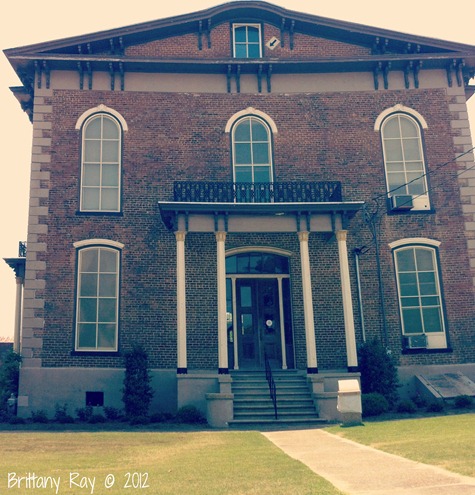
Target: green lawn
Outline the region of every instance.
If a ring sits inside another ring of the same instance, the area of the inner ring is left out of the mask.
[[[216,495],[234,494],[261,495],[342,495],[339,491],[299,462],[290,458],[257,432],[212,432],[208,431],[168,432],[129,431],[125,432],[63,432],[5,431],[0,433],[0,493],[19,495],[35,493],[54,494],[79,494],[112,495],[124,493]],[[36,482],[50,482],[60,478],[59,489],[32,489],[26,485],[29,481],[23,478],[30,474],[40,477]],[[104,484],[113,482],[113,486],[107,490]]]
[[[337,427],[331,427],[327,431],[375,448],[421,462],[444,468],[465,475],[475,477],[475,414],[462,414],[436,417],[375,422],[368,422],[363,426],[347,428]]]

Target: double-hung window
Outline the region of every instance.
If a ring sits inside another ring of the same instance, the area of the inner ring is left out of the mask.
[[[117,120],[109,114],[100,113],[94,115],[87,119],[83,126],[82,131],[81,187],[80,200],[80,212],[120,212],[121,164],[121,138],[122,130]]]
[[[441,286],[439,278],[436,250],[430,246],[419,246],[402,246],[394,251],[402,329],[407,348],[446,348],[447,344],[444,314],[442,301]]]
[[[232,28],[233,32],[233,54],[234,58],[262,58],[261,29],[260,24],[233,24]]]
[[[118,314],[119,290],[120,250],[104,246],[92,246],[79,249],[78,254],[77,297],[76,324],[76,334],[75,351],[117,351],[118,341]]]
[[[392,210],[422,210],[430,208],[429,202],[425,160],[423,150],[420,124],[411,116],[403,113],[396,113],[388,117],[382,124],[381,131],[388,195]]]

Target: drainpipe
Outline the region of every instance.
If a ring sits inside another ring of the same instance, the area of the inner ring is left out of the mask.
[[[359,309],[361,323],[361,327],[362,337],[363,342],[366,342],[365,324],[362,300],[362,294],[360,274],[359,259],[363,252],[364,247],[360,248],[356,248],[353,250],[355,261],[357,288],[358,305]]]

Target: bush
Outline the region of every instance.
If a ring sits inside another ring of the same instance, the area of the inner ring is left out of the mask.
[[[169,413],[155,413],[150,416],[150,422],[153,423],[163,423],[171,421],[173,419],[173,415]]]
[[[386,398],[381,394],[377,393],[370,393],[366,394],[362,394],[362,415],[365,417],[373,416],[377,416],[389,411],[390,407],[388,402]]]
[[[466,395],[462,395],[455,398],[454,403],[455,408],[459,409],[470,408],[472,407],[473,401],[472,397]]]
[[[32,411],[31,416],[31,418],[32,422],[37,423],[48,423],[49,421],[48,417],[45,411],[43,410],[35,410],[37,411]]]
[[[130,418],[129,424],[132,425],[146,425],[150,423],[151,422],[149,417],[145,415],[141,415],[137,416],[134,416]]]
[[[176,415],[176,419],[178,423],[197,424],[201,424],[206,423],[206,420],[201,412],[194,406],[184,406],[179,409]]]
[[[55,409],[55,415],[54,419],[59,423],[64,424],[70,423],[74,423],[74,418],[70,415],[67,412],[67,406],[65,403],[62,407],[58,404],[56,404]]]
[[[407,413],[412,414],[416,412],[417,411],[417,407],[415,403],[411,400],[410,399],[406,400],[403,400],[397,404],[397,412],[402,413]]]
[[[82,422],[89,422],[90,419],[93,414],[93,410],[92,406],[87,406],[85,407],[76,409],[77,418]]]
[[[116,421],[121,419],[122,417],[122,412],[118,409],[114,407],[107,406],[105,407],[104,408],[104,413],[106,418],[110,421]]]
[[[93,424],[101,423],[105,423],[107,421],[105,416],[101,414],[97,413],[91,415],[88,420],[88,423]]]
[[[133,350],[126,353],[124,357],[125,363],[125,370],[123,394],[122,399],[124,403],[126,416],[130,419],[136,417],[147,416],[149,408],[153,395],[153,391],[150,384],[151,380],[148,368],[148,358],[147,354],[142,348],[137,346]]]
[[[8,411],[7,401],[13,394],[16,398],[18,395],[19,373],[21,360],[21,356],[13,351],[8,351],[3,358],[3,363],[0,369],[0,411]]]
[[[361,380],[362,394],[378,393],[384,396],[391,407],[396,403],[398,396],[397,390],[399,385],[396,366],[392,357],[378,340],[374,340],[365,343],[359,348],[358,352],[359,366],[361,374]]]
[[[444,411],[445,407],[444,403],[441,401],[436,401],[429,403],[426,409],[426,411],[431,413],[440,412]]]

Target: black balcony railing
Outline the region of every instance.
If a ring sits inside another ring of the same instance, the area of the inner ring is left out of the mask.
[[[211,203],[215,202],[228,203],[301,203],[338,202],[342,202],[341,183],[336,181],[330,182],[288,182],[258,183],[190,181],[176,181],[174,185],[174,201],[181,202],[198,202]]]

